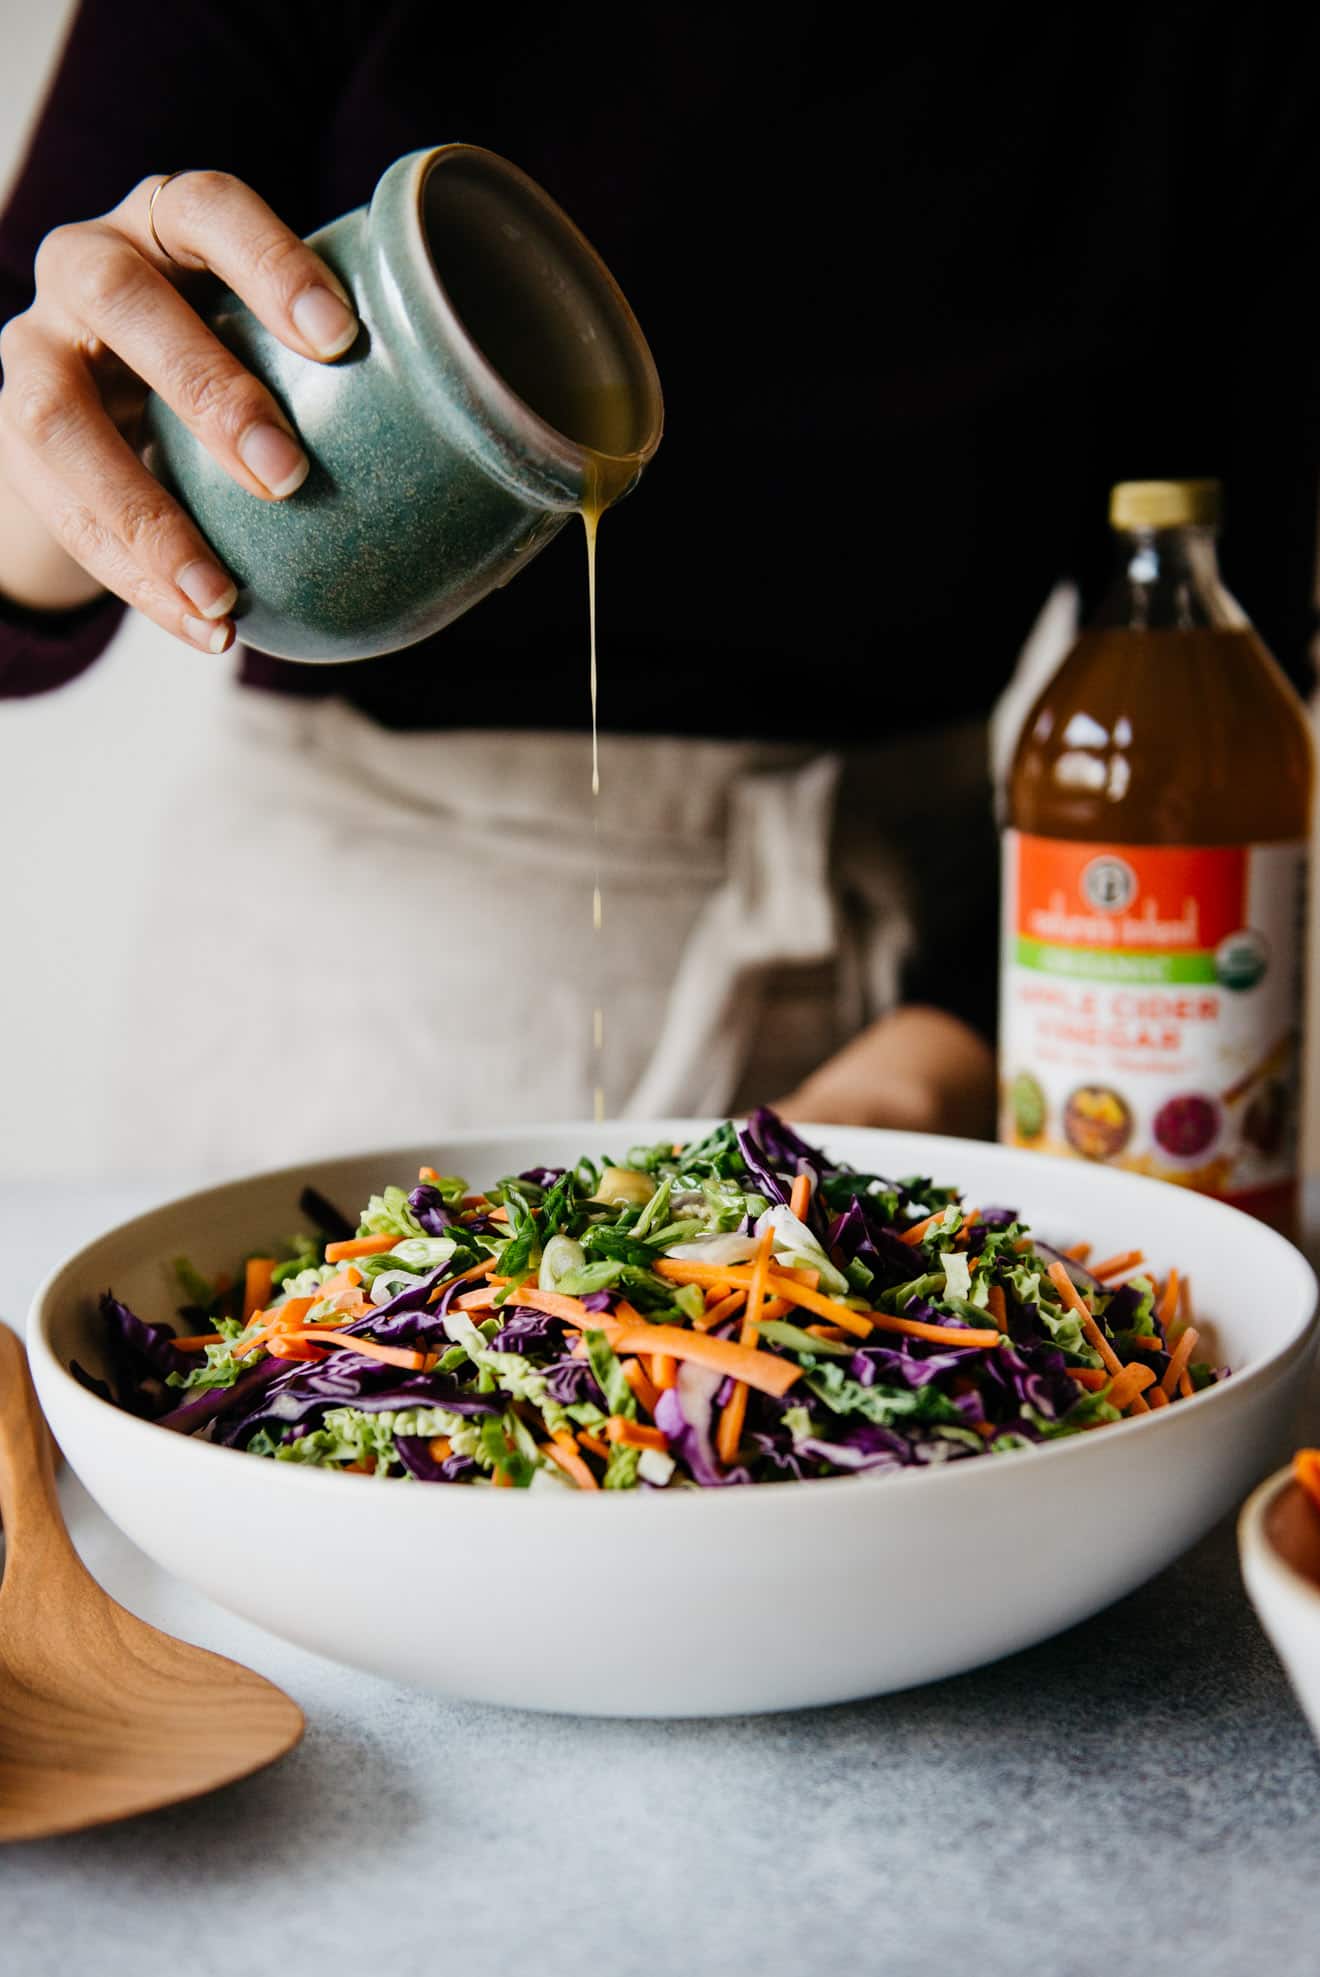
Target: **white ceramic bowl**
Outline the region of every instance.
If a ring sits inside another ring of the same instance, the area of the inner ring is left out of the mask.
[[[973,1142],[853,1129],[807,1129],[839,1157],[866,1171],[927,1174],[962,1186],[969,1201],[1018,1207],[1044,1238],[1095,1241],[1098,1255],[1140,1246],[1155,1267],[1188,1266],[1232,1379],[1173,1407],[1039,1450],[968,1460],[938,1470],[718,1491],[584,1495],[408,1485],[274,1463],[184,1438],[126,1415],[83,1390],[65,1369],[71,1356],[100,1367],[93,1299],[107,1285],[146,1318],[173,1312],[166,1261],[182,1252],[211,1271],[300,1224],[296,1197],[308,1180],[352,1212],[386,1181],[407,1181],[423,1160],[482,1184],[535,1163],[555,1164],[705,1129],[689,1121],[549,1127],[322,1162],[213,1188],[152,1211],[94,1241],[53,1273],[35,1299],[29,1340],[36,1384],[54,1432],[89,1491],[124,1532],[164,1567],[277,1634],[350,1664],[455,1696],[582,1713],[670,1716],[755,1711],[836,1702],[945,1676],[1040,1641],[1115,1600],[1163,1568],[1241,1497],[1270,1461],[1315,1335],[1316,1279],[1298,1251],[1268,1229],[1209,1199],[1140,1178]]]
[[[1320,1580],[1298,1568],[1299,1550],[1294,1540],[1281,1550],[1278,1520],[1283,1494],[1294,1486],[1291,1467],[1284,1467],[1259,1486],[1244,1505],[1238,1523],[1239,1551],[1244,1580],[1260,1619],[1283,1664],[1316,1737],[1320,1741]]]

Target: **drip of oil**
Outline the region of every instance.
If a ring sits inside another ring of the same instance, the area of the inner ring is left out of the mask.
[[[591,973],[596,992],[592,1014],[593,1088],[593,1117],[599,1123],[607,1116],[603,1074],[605,1020],[602,991],[603,963],[599,944],[604,924],[600,872],[600,793],[597,632],[597,544],[599,524],[603,513],[633,484],[641,464],[637,458],[587,451],[580,511],[584,524],[587,551],[590,640],[591,777],[593,844],[592,926],[594,957]]]

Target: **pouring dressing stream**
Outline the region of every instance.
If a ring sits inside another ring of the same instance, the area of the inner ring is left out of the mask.
[[[592,1109],[594,1122],[601,1123],[606,1115],[606,1097],[603,1076],[605,1021],[602,983],[603,965],[600,941],[603,930],[603,906],[600,879],[599,845],[600,833],[599,698],[597,631],[597,551],[599,524],[605,510],[625,493],[641,472],[642,461],[636,456],[616,456],[588,451],[581,508],[587,553],[590,656],[589,684],[591,729],[591,782],[594,865],[591,918],[593,935],[592,968],[594,999],[592,1014],[592,1048],[595,1070],[592,1085]]]

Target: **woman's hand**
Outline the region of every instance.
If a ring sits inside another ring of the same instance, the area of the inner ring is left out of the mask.
[[[104,217],[57,228],[44,239],[36,259],[36,300],[0,332],[0,591],[28,609],[66,609],[109,589],[196,648],[220,653],[232,642],[235,586],[189,517],[142,466],[131,444],[148,388],[154,389],[233,478],[257,499],[280,500],[294,492],[309,471],[307,458],[276,400],[217,339],[179,291],[190,274],[209,269],[232,288],[281,342],[304,357],[330,361],[355,341],[358,322],[340,281],[248,186],[223,172],[191,171],[169,181],[148,217],[160,176],[149,177]]]
[[[904,1007],[868,1027],[776,1105],[790,1119],[825,1124],[884,1126],[979,1137],[992,1132],[995,1106],[995,1065],[993,1053],[983,1038],[955,1017],[933,1007]]]

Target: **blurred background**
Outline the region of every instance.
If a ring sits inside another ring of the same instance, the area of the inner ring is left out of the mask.
[[[131,613],[106,657],[70,686],[50,695],[0,704],[0,839],[8,940],[0,1004],[6,1048],[0,1087],[0,1179],[102,1175],[111,1169],[98,1098],[117,1048],[103,988],[137,915],[154,862],[153,847],[194,770],[195,743],[219,717],[233,656],[211,660],[182,646]],[[0,187],[9,185],[72,12],[71,0],[3,0],[4,63],[0,65]],[[995,758],[1007,759],[1022,712],[1073,635],[1076,597],[1063,585],[1047,600],[996,719]],[[202,945],[224,939],[224,929],[209,923],[205,899],[183,896],[178,899],[178,940]],[[1308,1168],[1320,1163],[1320,1103],[1313,1048],[1308,1069],[1305,1149]],[[155,1178],[170,1176],[171,1119],[161,1117]],[[1317,1035],[1320,1001],[1310,969],[1310,1036]],[[1232,583],[1231,529],[1225,570]],[[1096,489],[1098,528],[1104,490]]]

